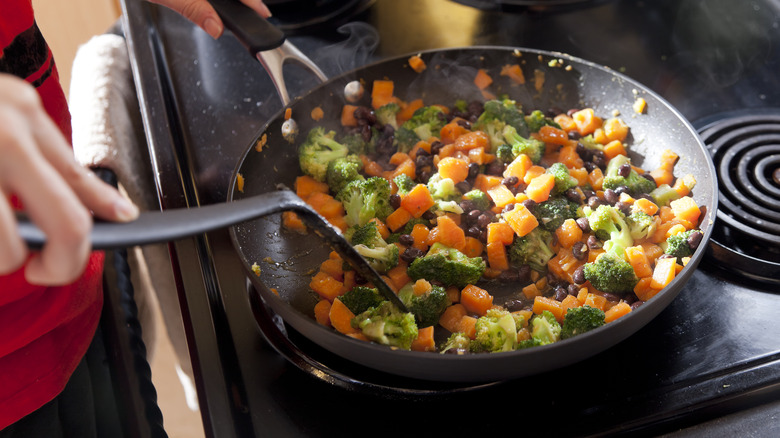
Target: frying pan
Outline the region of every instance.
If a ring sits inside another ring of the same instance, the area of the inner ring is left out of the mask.
[[[663,98],[641,84],[608,68],[564,54],[523,48],[501,47],[471,47],[418,52],[428,67],[420,74],[409,68],[406,56],[379,61],[331,79],[287,105],[300,130],[298,142],[315,125],[340,130],[339,115],[345,102],[344,86],[356,80],[368,85],[377,79],[393,79],[396,96],[404,100],[423,98],[427,104],[438,103],[450,106],[458,99],[485,100],[471,80],[479,69],[485,69],[495,81],[488,90],[496,95],[506,94],[527,109],[565,109],[591,107],[601,116],[620,115],[631,127],[630,154],[634,164],[649,169],[659,166],[662,150],[671,149],[681,157],[674,170],[677,176],[692,174],[698,179],[693,195],[699,206],[706,206],[701,223],[704,238],[685,269],[661,292],[625,317],[579,336],[544,346],[504,353],[457,356],[397,350],[344,336],[315,322],[312,310],[319,297],[308,287],[310,279],[332,248],[312,233],[304,235],[283,229],[279,212],[294,195],[277,190],[280,184],[290,188],[300,173],[295,143],[290,143],[281,133],[285,120],[284,111],[277,114],[259,133],[240,158],[234,172],[226,204],[178,212],[181,223],[196,223],[201,210],[211,207],[217,210],[237,204],[245,206],[253,201],[269,209],[260,214],[219,220],[238,224],[230,228],[231,240],[255,289],[265,303],[288,324],[298,332],[331,352],[362,365],[396,375],[426,380],[454,382],[488,382],[522,377],[572,364],[602,351],[629,337],[665,309],[682,290],[702,257],[711,233],[717,207],[717,185],[713,164],[702,142],[689,122]],[[523,284],[505,285],[487,282],[483,285],[501,301],[518,292]],[[237,24],[219,8],[226,24],[254,55],[270,48],[247,42]],[[527,79],[523,85],[499,74],[503,65],[519,63]],[[167,212],[159,213],[145,225],[127,233],[139,239]],[[647,101],[647,113],[636,115],[632,106],[639,96]],[[326,116],[320,122],[310,118],[311,110],[320,107]],[[263,199],[272,192],[285,193],[279,199]],[[178,236],[156,236],[156,240],[183,237],[180,231]],[[264,136],[265,146],[258,151],[257,141]],[[243,185],[240,190],[236,177],[241,174]],[[369,105],[367,93],[359,104]],[[259,266],[262,274],[257,276],[252,265]],[[115,230],[137,224],[116,225]],[[115,224],[95,224],[97,229]],[[296,206],[297,211],[305,211],[305,206]]]

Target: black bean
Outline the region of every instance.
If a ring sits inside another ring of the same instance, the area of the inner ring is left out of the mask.
[[[694,250],[698,247],[703,237],[702,233],[697,231],[692,233],[691,233],[687,240],[687,242],[691,249]]]
[[[581,188],[583,194],[586,200],[593,196],[596,196],[596,192],[590,189],[586,188]]]
[[[594,163],[591,161],[584,161],[584,166],[588,173],[592,172],[595,169],[599,167]]]
[[[360,133],[362,138],[365,142],[369,142],[371,140],[373,132],[372,131],[371,127],[369,125],[365,125],[360,128]]]
[[[609,293],[604,292],[603,295],[608,301],[616,302],[620,301],[621,298],[619,296]]]
[[[422,148],[419,148],[416,153],[416,156],[430,156],[431,154],[429,152]]]
[[[477,218],[477,224],[480,228],[484,228],[493,221],[491,219],[487,214],[483,213]]]
[[[670,254],[663,253],[665,254],[661,254],[657,259],[663,259],[672,258],[676,258],[676,257]]]
[[[479,238],[478,238],[481,242],[486,243],[487,241],[487,229],[482,229],[480,232]]]
[[[506,283],[517,282],[519,277],[517,271],[512,269],[502,271],[497,278],[500,282]]]
[[[582,137],[581,136],[579,133],[579,132],[572,130],[573,131],[569,131],[568,134],[569,139],[574,140],[578,140]]]
[[[389,137],[394,135],[395,129],[392,125],[386,124],[382,127],[382,134]]]
[[[629,215],[631,212],[631,204],[622,201],[618,201],[615,205],[616,208],[626,215]]]
[[[553,298],[558,301],[563,301],[569,294],[567,289],[562,286],[558,286],[554,289],[554,293]]]
[[[477,101],[473,101],[468,104],[467,109],[469,116],[474,116],[474,115],[478,116],[481,115],[484,110],[484,107],[482,102]]]
[[[512,203],[510,203],[506,205],[502,211],[503,213],[511,211],[514,209],[514,204]]]
[[[397,151],[397,146],[395,145],[392,137],[388,137],[382,136],[379,140],[376,145],[376,152],[380,155],[384,155],[389,156],[393,154]]]
[[[565,113],[570,117],[572,117],[574,113],[578,112],[579,110],[580,109],[573,108],[571,109],[570,109]]]
[[[473,201],[466,199],[467,200],[462,200],[459,204],[459,205],[464,211],[467,214],[476,208]]]
[[[471,123],[470,123],[466,120],[462,119],[458,119],[456,122],[458,125],[466,129],[471,129]]]
[[[640,176],[652,182],[657,185],[657,184],[653,176],[649,173],[641,173]]]
[[[582,198],[580,192],[576,189],[568,189],[564,194],[567,200],[571,202],[578,203],[578,204],[582,202]]]
[[[416,259],[423,256],[425,253],[421,250],[413,247],[409,247],[400,255],[400,259],[407,263],[410,263]]]
[[[432,171],[425,169],[427,170],[422,170],[418,172],[417,177],[418,180],[422,183],[427,183],[433,173]]]
[[[594,195],[594,196],[589,197],[587,201],[587,206],[593,210],[595,210],[598,206],[602,204],[601,198],[600,200],[599,197]]]
[[[504,306],[508,311],[513,312],[522,310],[526,307],[526,303],[524,300],[520,299],[510,299],[510,300],[505,301]]]
[[[437,217],[437,216],[433,211],[429,210],[422,214],[422,216],[423,218],[430,221],[436,219]]]
[[[517,268],[518,276],[518,281],[521,282],[526,282],[531,279],[530,278],[531,274],[531,269],[529,265],[526,264],[522,265]]]
[[[376,116],[370,108],[364,106],[360,106],[354,110],[353,115],[360,125],[362,121],[363,122],[372,125],[376,123]]]
[[[630,306],[632,310],[635,310],[645,303],[643,302],[645,301],[638,300],[634,302],[630,305]]]
[[[567,286],[567,291],[569,295],[578,295],[578,294],[580,290],[580,286],[579,286],[575,284],[569,284],[568,288]]]
[[[587,259],[588,254],[589,250],[586,244],[580,241],[576,241],[572,246],[572,254],[576,259],[581,261]]]
[[[587,238],[586,243],[589,249],[599,249],[602,247],[602,243],[599,240],[599,239],[592,235]]]
[[[607,189],[605,190],[604,191],[604,198],[607,203],[611,205],[614,205],[619,199],[619,195],[615,193],[615,191],[611,189]]]
[[[591,231],[588,219],[583,217],[581,218],[576,219],[576,222],[580,229],[585,233],[587,233]]]
[[[431,145],[431,154],[434,155],[438,154],[444,145],[442,142],[438,141],[434,141]]]
[[[532,210],[536,207],[536,203],[535,201],[531,199],[528,199],[521,202],[521,204],[525,206],[528,210]]]
[[[607,161],[606,157],[602,151],[594,151],[592,160],[591,161],[597,166],[602,169],[606,168]]]
[[[433,163],[433,157],[430,155],[417,155],[416,159],[415,160],[415,164],[417,168],[422,168],[427,166],[431,166]]]
[[[630,164],[626,163],[619,166],[617,171],[618,175],[624,178],[627,178],[630,174],[632,169]]]
[[[502,184],[503,184],[508,187],[515,186],[519,183],[519,178],[516,176],[509,176],[511,177],[507,177],[502,180]]]
[[[398,209],[401,205],[401,197],[397,194],[391,194],[389,198],[389,202],[392,208],[394,209]]]
[[[479,217],[482,213],[481,211],[477,209],[472,209],[474,210],[469,211],[467,215],[468,218],[470,222],[475,223],[476,223]]]
[[[477,177],[480,172],[480,168],[479,164],[475,163],[470,163],[468,167],[468,174],[467,179],[473,179]]]
[[[467,181],[462,181],[455,184],[455,187],[463,194],[464,194],[470,191],[472,187],[471,188],[471,184]]]
[[[476,226],[471,226],[473,227],[469,227],[466,231],[466,235],[475,238],[479,238],[481,233],[481,229],[480,228]]]
[[[467,355],[472,353],[468,350],[469,349],[464,348],[450,348],[446,350],[445,349],[444,354]]]
[[[399,236],[399,242],[403,245],[408,247],[413,245],[414,243],[414,239],[411,235],[407,234],[403,234]]]
[[[584,265],[577,268],[572,275],[572,279],[574,283],[580,285],[585,283],[586,279],[584,275]]]
[[[487,165],[485,172],[486,174],[491,175],[498,176],[503,174],[504,170],[504,164],[497,160],[496,160]]]

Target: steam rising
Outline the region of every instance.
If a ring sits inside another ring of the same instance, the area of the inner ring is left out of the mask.
[[[372,57],[379,44],[380,39],[377,31],[369,24],[362,22],[351,22],[336,29],[340,34],[347,35],[347,39],[341,42],[327,46],[317,52],[312,59],[328,76],[334,76],[354,69],[372,61]]]

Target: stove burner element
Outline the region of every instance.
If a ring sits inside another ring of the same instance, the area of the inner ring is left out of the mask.
[[[780,282],[780,110],[769,111],[732,113],[715,120],[699,129],[702,139],[711,152],[719,180],[719,209],[717,213],[718,220],[713,231],[711,242],[712,255],[725,266],[731,267],[750,277],[773,282]]]

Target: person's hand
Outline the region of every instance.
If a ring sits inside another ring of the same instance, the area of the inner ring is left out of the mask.
[[[217,13],[207,0],[148,0],[150,1],[170,8],[177,12],[194,23],[205,31],[215,39],[220,37],[224,29],[224,25]],[[241,2],[255,11],[261,16],[266,18],[270,17],[271,13],[267,6],[260,0],[241,0]]]
[[[127,221],[137,217],[138,209],[115,189],[101,181],[89,170],[78,164],[68,143],[57,126],[47,114],[35,89],[25,81],[8,74],[0,74],[0,183],[0,275],[16,271],[27,261],[24,274],[28,282],[41,285],[56,285],[67,284],[78,278],[85,268],[91,249],[89,234],[92,224],[92,215],[111,221]],[[31,255],[18,233],[14,211],[10,201],[12,194],[18,198],[29,218],[47,235],[47,242],[42,251]]]

